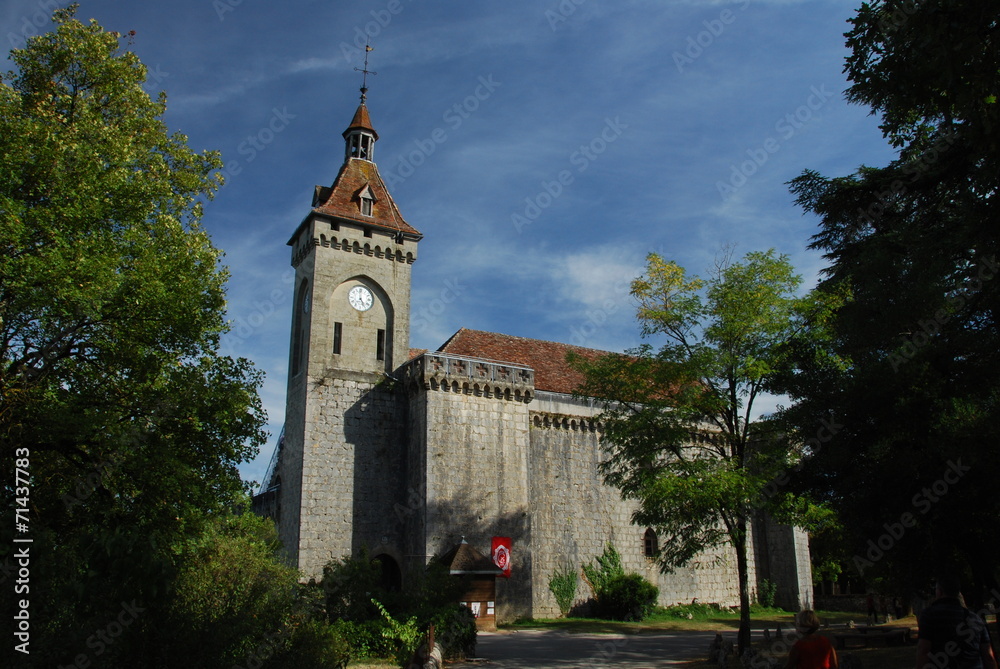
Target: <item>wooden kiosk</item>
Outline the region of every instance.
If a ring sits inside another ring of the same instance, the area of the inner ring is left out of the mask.
[[[469,607],[476,619],[477,629],[485,631],[496,631],[495,607],[496,603],[496,577],[504,573],[491,559],[483,555],[470,546],[463,537],[462,541],[442,556],[439,561],[448,568],[450,574],[463,581],[465,586],[459,603]]]

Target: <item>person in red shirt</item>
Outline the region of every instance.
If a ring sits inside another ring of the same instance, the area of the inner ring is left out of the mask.
[[[839,667],[837,655],[829,639],[816,633],[820,626],[820,622],[813,610],[803,610],[796,615],[796,628],[803,636],[795,643],[790,651],[786,669],[835,669]]]

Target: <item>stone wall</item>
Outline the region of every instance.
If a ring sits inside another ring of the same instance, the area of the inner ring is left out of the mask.
[[[734,551],[722,549],[699,557],[670,575],[661,574],[655,563],[644,556],[644,528],[630,523],[635,502],[621,500],[619,491],[604,484],[597,465],[605,457],[600,444],[600,433],[594,419],[599,411],[592,403],[553,393],[539,392],[531,405],[530,464],[533,549],[533,607],[535,616],[553,617],[560,615],[555,599],[548,587],[549,578],[557,567],[566,564],[577,567],[601,554],[609,541],[621,554],[625,570],[639,573],[658,586],[660,605],[690,603],[692,599],[729,605],[738,604],[738,582]],[[583,601],[592,594],[582,581],[576,595]]]
[[[285,449],[302,453],[301,491],[302,499],[298,547],[298,568],[308,577],[319,576],[328,560],[358,553],[364,546],[374,555],[388,554],[401,566],[405,557],[398,547],[403,544],[403,527],[394,511],[395,505],[405,500],[406,405],[401,396],[381,375],[329,370],[327,375],[311,382],[302,449]],[[286,445],[290,436],[286,430]]]
[[[299,566],[299,529],[302,513],[302,472],[303,456],[302,447],[305,424],[306,403],[304,390],[305,378],[301,376],[289,382],[285,416],[285,440],[276,468],[276,474],[280,484],[277,492],[280,511],[277,524],[278,533],[284,555],[290,565]]]
[[[557,567],[592,562],[610,541],[621,554],[626,571],[640,573],[659,587],[662,606],[693,601],[738,605],[738,583],[734,551],[725,547],[697,557],[671,574],[661,574],[655,563],[644,555],[644,528],[630,523],[636,503],[622,500],[619,491],[604,484],[598,466],[604,456],[596,408],[590,401],[535,390],[530,368],[428,352],[409,363],[390,378],[380,374],[332,370],[303,380],[302,406],[290,401],[284,448],[279,467],[281,474],[281,538],[292,538],[296,562],[306,576],[318,576],[326,561],[368,549],[372,555],[390,555],[404,572],[421,568],[464,538],[482,553],[488,553],[492,535],[512,537],[512,578],[497,581],[497,617],[500,622],[523,616],[548,617],[560,614],[547,582]],[[750,587],[767,577],[779,586],[778,603],[798,609],[811,603],[807,538],[803,532],[763,520],[750,530]],[[581,602],[591,595],[582,581],[576,594]]]
[[[401,566],[406,556],[402,550],[404,526],[392,509],[406,500],[406,396],[393,391],[389,373],[408,359],[410,274],[418,242],[357,224],[310,214],[289,241],[296,274],[284,444],[277,468],[281,478],[279,533],[290,561],[308,577],[318,576],[324,564],[367,547],[373,555],[388,554]],[[346,297],[351,288],[362,284],[374,294],[373,306],[363,312],[351,307]],[[379,359],[377,330],[383,330],[383,359]],[[339,353],[335,340],[339,322]]]
[[[777,606],[796,611],[813,607],[811,564],[807,533],[801,529],[785,525],[780,525],[769,518],[764,518],[762,523],[764,528],[764,541],[759,543],[765,546],[768,555],[767,578],[777,586],[775,601]],[[764,572],[763,561],[759,571]]]
[[[411,527],[420,534],[411,543],[424,562],[456,545],[463,537],[480,552],[489,553],[491,536],[512,537],[512,578],[497,580],[497,619],[502,621],[531,614],[531,522],[528,492],[528,421],[527,402],[531,399],[532,379],[514,376],[521,368],[428,353],[410,364],[405,373],[410,394],[411,432],[409,463],[412,486],[424,480],[424,503]]]

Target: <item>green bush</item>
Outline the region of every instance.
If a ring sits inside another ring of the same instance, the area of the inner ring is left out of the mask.
[[[585,564],[582,568],[585,581],[589,584],[593,592],[595,599],[599,599],[599,594],[612,580],[625,575],[620,555],[610,542],[606,546],[602,555],[596,558],[597,565]]]
[[[419,574],[411,574],[404,595],[395,609],[387,603],[386,608],[394,614],[416,616],[425,630],[433,617],[444,611],[455,607],[465,593],[465,585],[463,581],[450,574],[448,569],[439,562],[433,561]]]
[[[477,637],[476,619],[468,607],[455,604],[443,608],[432,619],[435,629],[435,640],[442,645],[445,659],[457,660],[475,656]]]
[[[398,667],[407,667],[411,658],[423,639],[421,631],[416,617],[411,617],[402,622],[393,618],[385,608],[377,600],[372,600],[379,611],[385,624],[383,635],[392,645],[393,651],[392,655]]]
[[[326,598],[326,610],[330,621],[347,620],[357,622],[381,620],[381,612],[373,602],[375,600],[397,619],[415,616],[424,627],[444,607],[451,606],[458,602],[463,592],[463,583],[450,574],[440,563],[431,562],[423,572],[409,575],[403,592],[386,590],[382,582],[382,568],[370,555],[367,549],[362,549],[357,556],[332,560],[324,566],[321,586]]]
[[[630,621],[641,621],[655,610],[658,593],[658,588],[638,574],[625,574],[611,579],[598,594],[597,601],[597,617],[615,620]]]
[[[555,597],[560,610],[563,616],[567,615],[571,608],[576,596],[578,577],[575,569],[567,565],[568,566],[559,567],[554,571],[549,581],[549,588]]]
[[[291,637],[289,645],[281,652],[275,655],[273,661],[265,665],[277,669],[299,669],[306,667],[313,669],[345,669],[351,658],[351,652],[348,642],[334,627],[323,621],[311,620],[297,628]]]
[[[764,578],[759,584],[756,603],[762,607],[771,609],[774,605],[777,589],[777,584]]]
[[[331,625],[348,643],[352,658],[383,658],[392,657],[395,652],[395,647],[393,642],[385,636],[384,632],[387,628],[385,621],[380,619],[362,622],[343,620],[334,621]]]
[[[327,615],[333,626],[348,642],[354,657],[394,658],[401,662],[408,662],[415,649],[425,641],[430,624],[435,624],[437,642],[443,646],[446,658],[455,659],[474,655],[476,642],[475,619],[468,608],[457,605],[465,586],[440,563],[433,562],[420,574],[410,574],[404,592],[389,592],[381,585],[381,567],[370,558],[366,550],[355,557],[347,557],[329,562],[324,568],[322,590],[325,595]]]
[[[389,598],[381,585],[381,568],[369,555],[365,548],[358,557],[346,557],[339,560],[332,560],[324,566],[321,585],[326,598],[326,609],[330,622],[345,620],[358,622],[379,619],[380,615],[378,610],[372,603],[373,598],[381,602],[387,602]]]
[[[177,544],[178,565],[169,604],[162,612],[150,611],[150,633],[160,637],[163,657],[177,658],[176,664],[194,669],[239,666],[261,663],[280,656],[313,658],[301,666],[336,667],[346,649],[342,639],[323,622],[313,620],[315,590],[299,585],[297,572],[283,564],[276,556],[278,545],[274,522],[247,513],[215,517],[207,522],[201,535],[187,544]]]

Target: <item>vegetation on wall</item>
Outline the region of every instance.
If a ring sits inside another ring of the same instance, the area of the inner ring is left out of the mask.
[[[572,607],[575,600],[578,582],[578,577],[577,570],[570,565],[563,565],[555,569],[549,581],[549,589],[553,594],[562,615],[566,616]]]

